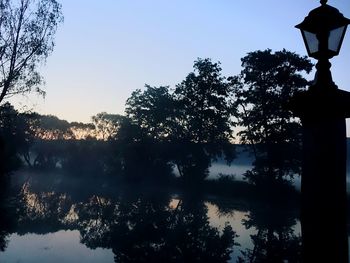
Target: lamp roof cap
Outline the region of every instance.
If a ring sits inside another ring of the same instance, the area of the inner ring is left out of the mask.
[[[339,12],[339,10],[327,4],[327,0],[320,0],[321,6],[318,7],[310,11],[310,12],[303,22],[295,26],[296,28],[310,32],[316,34],[325,30],[330,31],[337,28],[349,25],[350,23],[350,19],[346,18],[343,14]]]

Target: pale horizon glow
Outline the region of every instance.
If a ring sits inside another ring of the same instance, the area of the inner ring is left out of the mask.
[[[299,30],[293,27],[304,19],[310,10],[320,5],[318,0],[286,0],[282,1],[270,0],[263,1],[255,0],[223,0],[219,1],[199,0],[182,0],[172,1],[154,0],[146,1],[124,0],[58,0],[62,3],[65,20],[57,33],[55,50],[41,70],[47,84],[43,87],[47,94],[45,99],[33,94],[11,98],[10,101],[19,109],[31,109],[42,114],[51,114],[70,121],[91,122],[91,116],[101,112],[124,114],[125,101],[135,89],[143,88],[146,83],[153,86],[166,85],[173,87],[183,80],[192,69],[193,61],[199,58],[210,58],[214,61],[220,61],[225,76],[236,75],[241,71],[240,59],[250,51],[269,49],[276,51],[284,48],[302,55],[307,55]],[[350,32],[346,33],[340,55],[332,60],[333,79],[339,88],[350,91],[350,81],[348,71],[350,64]],[[327,3],[337,8],[346,16],[350,18],[350,1],[333,0]],[[313,74],[307,78],[312,79]]]

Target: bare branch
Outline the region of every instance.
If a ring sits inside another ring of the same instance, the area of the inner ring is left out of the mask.
[[[53,49],[53,38],[59,24],[63,21],[60,4],[55,0],[22,0],[18,1],[4,1],[4,5],[1,6],[0,15],[0,103],[6,95],[10,95],[29,92],[35,88],[37,92],[42,93],[38,86],[42,83],[42,79],[36,70],[39,63],[44,62]]]

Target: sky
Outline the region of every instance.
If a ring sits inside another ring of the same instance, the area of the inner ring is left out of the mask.
[[[300,31],[293,27],[302,21],[310,10],[319,6],[319,1],[311,0],[152,0],[57,0],[62,4],[64,20],[56,35],[54,51],[41,68],[41,72],[46,82],[43,88],[47,93],[45,99],[36,95],[18,96],[10,100],[19,109],[31,109],[43,114],[52,114],[69,121],[89,122],[92,116],[100,112],[123,114],[126,100],[135,89],[142,89],[146,83],[153,86],[168,85],[172,87],[181,82],[192,69],[193,63],[197,58],[211,58],[214,62],[220,61],[224,76],[237,75],[241,69],[240,59],[250,52],[269,48],[276,51],[284,48],[302,55],[307,55]],[[350,91],[350,36],[346,35],[340,55],[332,60],[333,79],[339,88]],[[350,1],[340,0],[329,0],[329,4],[339,9],[345,16],[350,17]],[[311,74],[308,79],[314,79]]]

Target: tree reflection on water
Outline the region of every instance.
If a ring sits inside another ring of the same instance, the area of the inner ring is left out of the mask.
[[[7,239],[12,232],[23,236],[29,233],[46,234],[64,230],[79,230],[81,237],[80,241],[90,249],[101,248],[112,249],[115,262],[233,262],[232,254],[242,254],[236,262],[300,262],[300,237],[294,233],[294,227],[297,222],[297,213],[273,207],[266,207],[262,204],[247,204],[227,202],[227,205],[218,198],[209,201],[218,209],[218,217],[225,215],[225,218],[234,218],[234,211],[246,209],[248,215],[240,223],[247,229],[257,229],[251,237],[252,247],[238,246],[234,226],[228,223],[219,228],[213,226],[207,204],[208,198],[200,194],[179,194],[175,200],[171,193],[156,191],[139,191],[128,189],[124,191],[116,191],[114,195],[106,194],[91,194],[88,199],[85,192],[80,198],[77,194],[39,190],[27,182],[21,188],[19,192],[15,192],[6,199],[11,201],[11,205],[0,206],[2,216],[0,220],[0,250],[6,250]],[[7,200],[0,203],[8,204]]]
[[[238,260],[239,263],[248,262],[264,262],[268,263],[275,262],[288,262],[292,263],[297,262],[301,262],[301,236],[296,235],[293,228],[297,223],[297,215],[291,211],[286,210],[282,208],[278,209],[274,209],[268,206],[254,206],[250,211],[248,218],[243,220],[244,226],[248,229],[253,227],[257,230],[256,234],[251,235],[253,246],[253,248],[248,248],[242,251],[242,256]]]
[[[112,249],[116,262],[227,262],[233,250],[235,233],[228,224],[222,232],[210,225],[207,208],[200,197],[184,196],[174,208],[171,204],[172,199],[170,194],[153,193],[143,194],[123,194],[113,197],[104,197],[93,195],[86,201],[74,201],[67,193],[43,192],[32,192],[28,182],[21,189],[16,202],[15,229],[6,233],[15,232],[22,236],[29,233],[45,234],[61,230],[76,229],[81,232],[81,242],[91,249],[98,247]]]

